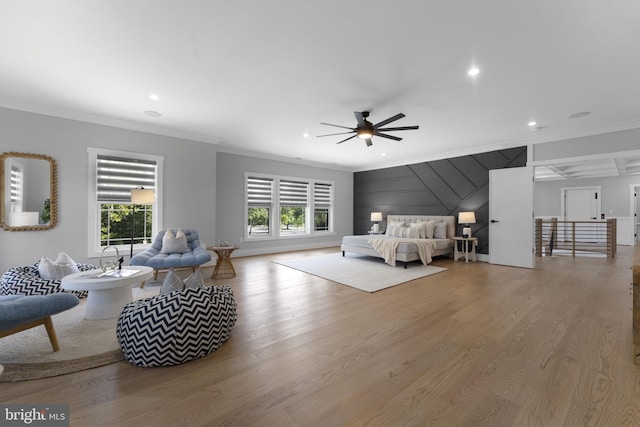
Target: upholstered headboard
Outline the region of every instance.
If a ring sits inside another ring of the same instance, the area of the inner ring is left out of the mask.
[[[447,229],[446,234],[447,238],[451,238],[455,237],[456,231],[456,220],[455,216],[447,216],[425,215],[387,215],[386,220],[388,225],[392,221],[403,221],[407,223],[413,223],[423,221],[429,221],[429,220],[438,222],[442,221],[447,223]]]

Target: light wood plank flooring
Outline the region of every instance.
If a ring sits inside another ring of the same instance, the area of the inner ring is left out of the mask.
[[[616,260],[561,257],[539,259],[535,270],[435,259],[434,265],[446,267],[448,271],[370,294],[269,262],[275,258],[293,258],[335,251],[331,249],[233,259],[238,277],[215,282],[231,284],[237,300],[239,315],[231,339],[212,355],[175,367],[144,369],[123,362],[60,377],[15,383],[0,383],[1,403],[70,403],[72,426],[544,426],[640,426],[640,369],[633,364],[631,321],[631,270],[632,248],[620,246]]]

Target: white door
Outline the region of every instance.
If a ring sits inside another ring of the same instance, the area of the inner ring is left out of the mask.
[[[564,221],[596,221],[600,219],[601,201],[600,195],[601,189],[598,185],[593,187],[561,188],[563,199],[561,214]],[[585,242],[606,242],[606,227],[602,224],[594,225],[580,224],[576,224],[576,241]],[[572,230],[572,225],[567,224],[559,228],[559,239],[567,241],[571,241],[573,237]]]
[[[600,215],[600,187],[581,187],[579,188],[563,188],[564,202],[563,217],[565,221],[581,221],[598,220]]]
[[[490,263],[519,267],[534,268],[534,232],[533,209],[533,167],[527,167],[490,170],[489,177],[489,214],[490,218],[489,239],[489,253]]]

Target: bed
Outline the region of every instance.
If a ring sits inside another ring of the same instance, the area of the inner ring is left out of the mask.
[[[409,262],[421,260],[419,245],[428,243],[431,257],[444,255],[452,256],[455,232],[455,216],[413,215],[387,215],[387,231],[385,235],[369,235],[343,236],[341,248],[343,257],[348,252],[371,256],[385,259],[390,265],[395,265],[395,261],[403,261],[405,269]],[[398,237],[398,232],[402,234],[419,223],[424,224],[428,222],[445,224],[440,226],[444,229],[445,234],[444,238],[410,238],[405,235]],[[395,250],[395,259],[391,262],[380,252],[374,249],[374,240],[383,240],[381,239],[397,240],[397,246]]]

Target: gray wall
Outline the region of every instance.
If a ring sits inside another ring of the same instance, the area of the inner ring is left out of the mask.
[[[352,234],[353,200],[353,173],[309,166],[219,152],[217,160],[217,194],[216,239],[225,240],[240,247],[233,255],[251,255],[340,245],[342,236]],[[244,186],[245,172],[250,172],[313,179],[331,180],[335,182],[334,235],[247,242],[242,241],[244,234]]]
[[[630,200],[630,185],[640,184],[640,176],[626,176],[622,177],[607,177],[584,179],[579,179],[556,181],[539,181],[534,184],[534,212],[536,216],[560,216],[561,212],[561,188],[601,186],[601,208],[606,217],[626,217],[630,216],[631,203]]]
[[[202,240],[213,242],[215,237],[216,193],[216,146],[209,144],[69,120],[0,108],[0,152],[15,151],[49,155],[56,160],[58,167],[58,223],[55,228],[47,231],[12,232],[0,230],[0,273],[13,266],[31,265],[44,255],[55,257],[58,251],[65,251],[76,261],[90,261],[87,254],[88,190],[89,183],[87,147],[105,148],[159,155],[164,156],[164,227],[177,226],[195,228],[200,232]]]
[[[630,130],[618,131],[595,135],[536,144],[533,145],[532,161],[537,162],[584,156],[591,156],[617,152],[634,151],[640,149],[640,129],[632,129]]]
[[[381,211],[384,219],[390,214],[456,215],[461,211],[475,211],[477,224],[472,226],[473,236],[479,239],[478,253],[489,254],[488,222],[489,196],[489,170],[496,169],[525,166],[527,159],[527,147],[508,149],[398,167],[361,172],[357,172],[354,177],[354,229],[356,234],[366,234],[371,227],[370,216],[371,211]],[[382,221],[381,229],[386,229],[386,221]],[[462,235],[461,226],[457,228],[457,234]]]

